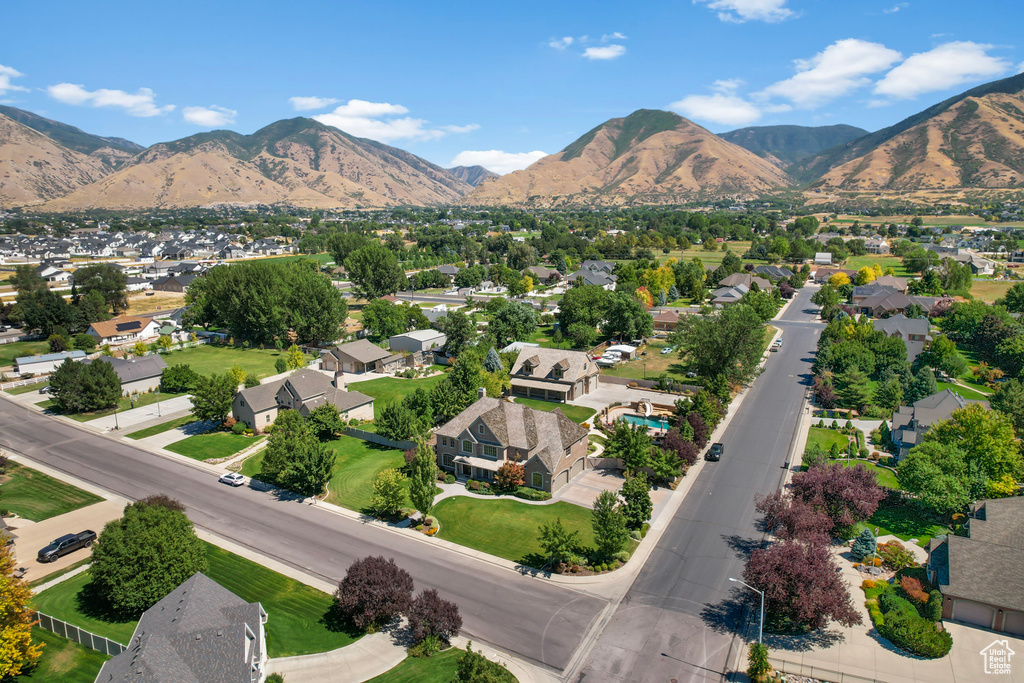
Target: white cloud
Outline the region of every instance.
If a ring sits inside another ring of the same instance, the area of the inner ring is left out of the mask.
[[[583,57],[593,60],[609,60],[617,58],[625,54],[626,50],[625,46],[617,44],[610,44],[606,46],[596,47],[588,47],[583,53]]]
[[[345,104],[338,106],[331,112],[314,116],[316,120],[355,136],[369,138],[383,142],[405,139],[410,140],[429,140],[441,138],[450,133],[465,133],[479,128],[479,124],[435,126],[430,126],[426,120],[402,115],[406,114],[410,111],[405,106],[388,103],[351,99]]]
[[[1024,73],[1024,62],[1022,62],[1016,66],[1016,73]]]
[[[794,16],[794,12],[786,7],[787,0],[692,0],[695,4],[706,3],[710,9],[717,10],[719,19],[726,22],[741,23],[750,20],[758,20],[773,23],[783,21]]]
[[[325,98],[313,96],[305,97],[299,96],[289,98],[289,101],[295,111],[302,111],[322,109],[337,103],[339,100],[335,98]]]
[[[564,50],[575,42],[575,39],[571,36],[564,36],[566,37],[551,39],[548,45],[553,48],[559,50]]]
[[[912,98],[924,93],[943,90],[975,81],[1003,75],[1013,67],[1007,60],[986,54],[994,46],[966,41],[956,41],[943,44],[929,51],[912,55],[885,75],[875,86],[875,94],[898,98]]]
[[[733,79],[720,79],[713,82],[712,89],[718,92],[727,93],[735,91],[746,82],[741,79],[735,78]]]
[[[12,84],[10,79],[21,77],[25,75],[11,67],[0,64],[0,95],[4,94],[8,91],[18,91],[27,92],[28,88]]]
[[[756,95],[760,98],[783,97],[799,107],[814,108],[871,83],[867,75],[886,70],[903,56],[899,52],[879,44],[856,39],[843,39],[832,44],[810,59],[794,61],[797,71],[794,77],[772,84]]]
[[[760,119],[761,115],[760,109],[755,105],[734,94],[715,93],[711,95],[691,95],[671,104],[669,108],[689,118],[726,125],[744,125],[752,123]]]
[[[208,107],[185,107],[183,110],[183,117],[186,122],[205,127],[218,127],[234,123],[237,111],[214,105]]]
[[[605,34],[601,36],[601,42],[606,43],[612,40],[626,40],[627,36],[622,33],[618,31],[616,31],[610,34]]]
[[[893,14],[898,12],[908,7],[910,3],[904,2],[895,4],[892,8],[882,10],[884,14]]]
[[[458,154],[448,166],[467,166],[480,165],[496,173],[504,175],[513,171],[524,169],[548,154],[542,151],[536,151],[521,153],[511,153],[498,150],[488,150],[484,151],[464,151]]]
[[[88,91],[81,84],[61,83],[47,88],[49,95],[55,99],[64,103],[74,105],[83,105],[88,104],[94,107],[116,107],[124,109],[129,115],[141,117],[151,117],[166,113],[174,109],[174,105],[157,106],[154,101],[156,95],[150,88],[140,88],[134,95],[120,90],[102,89]]]

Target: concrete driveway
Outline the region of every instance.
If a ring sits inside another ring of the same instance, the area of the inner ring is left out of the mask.
[[[159,407],[155,403],[145,406],[125,411],[119,411],[116,416],[116,421],[113,414],[88,421],[89,426],[102,431],[112,431],[118,424],[121,432],[128,432],[133,431],[142,424],[156,421],[162,418],[171,419],[176,416],[187,414],[193,407],[188,396],[179,396],[161,401]]]
[[[557,493],[557,499],[592,509],[594,501],[604,490],[619,491],[624,481],[622,474],[616,470],[606,469],[594,469],[586,471],[571,481]]]
[[[66,534],[90,529],[99,534],[107,522],[120,518],[127,501],[119,498],[104,501],[55,517],[35,523],[25,520],[15,520],[11,522],[11,527],[16,537],[14,546],[17,567],[27,568],[26,580],[34,581],[57,572],[71,565],[91,556],[91,549],[83,548],[67,555],[51,563],[41,564],[36,559],[37,553],[54,539]]]

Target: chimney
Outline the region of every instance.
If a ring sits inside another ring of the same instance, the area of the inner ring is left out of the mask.
[[[479,387],[478,390],[478,399],[482,398],[486,396],[486,389],[483,387]]]
[[[340,390],[346,390],[346,386],[342,379],[343,372],[339,370],[335,374],[333,383],[336,388]]]

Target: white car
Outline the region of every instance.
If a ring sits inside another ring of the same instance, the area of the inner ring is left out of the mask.
[[[674,350],[673,347],[665,347],[660,352],[662,355],[670,353]]]
[[[237,472],[229,472],[219,477],[219,482],[228,484],[235,487],[245,485],[245,477]]]

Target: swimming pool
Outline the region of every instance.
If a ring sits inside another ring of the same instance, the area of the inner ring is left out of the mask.
[[[647,417],[631,414],[620,415],[620,419],[623,419],[629,423],[634,425],[639,424],[647,426],[648,428],[667,429],[669,425],[668,416],[655,416]]]

